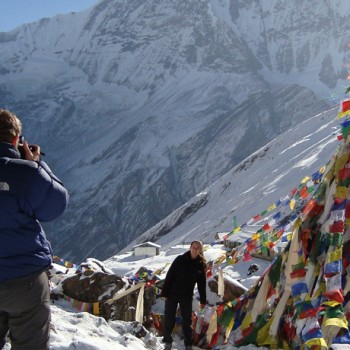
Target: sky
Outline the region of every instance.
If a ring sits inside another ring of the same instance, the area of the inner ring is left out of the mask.
[[[24,23],[30,23],[45,17],[52,17],[58,14],[64,14],[72,12],[80,12],[99,2],[101,0],[0,0],[0,32],[9,31]]]

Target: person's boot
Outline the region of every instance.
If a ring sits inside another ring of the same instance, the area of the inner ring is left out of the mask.
[[[192,345],[185,345],[185,350],[192,350]]]
[[[172,343],[165,343],[165,345],[164,350],[171,350],[172,348]]]

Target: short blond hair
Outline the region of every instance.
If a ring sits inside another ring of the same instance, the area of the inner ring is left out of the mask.
[[[12,143],[13,140],[16,136],[21,134],[22,130],[22,125],[20,120],[18,119],[16,115],[8,110],[2,109],[0,109],[0,141],[3,142]]]

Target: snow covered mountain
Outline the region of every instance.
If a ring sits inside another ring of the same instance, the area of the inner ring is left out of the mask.
[[[56,253],[78,261],[88,256],[104,259],[114,254],[211,184],[233,168],[251,154],[282,133],[325,110],[340,99],[345,90],[349,58],[349,25],[350,3],[344,1],[288,1],[188,0],[170,1],[104,0],[85,12],[53,17],[20,27],[8,33],[0,33],[0,99],[2,108],[13,110],[24,122],[24,133],[29,141],[40,144],[46,153],[46,160],[63,180],[71,193],[71,205],[62,219],[46,227]],[[228,227],[227,217],[216,223],[217,231]],[[242,185],[231,182],[231,187]]]
[[[292,193],[292,191],[300,185],[302,180],[318,171],[331,160],[339,144],[337,137],[339,133],[340,120],[335,118],[337,111],[336,107],[331,110],[321,113],[280,135],[247,158],[212,184],[135,240],[122,251],[128,251],[133,245],[148,241],[152,241],[159,244],[165,249],[184,242],[188,243],[195,239],[200,239],[204,242],[209,243],[216,241],[218,232],[228,232],[233,230],[233,217],[236,217],[237,225],[243,225],[249,223],[250,219],[266,211],[269,207]],[[273,212],[252,225],[247,225],[242,232],[255,232],[271,219]]]
[[[145,267],[151,271],[161,269],[170,264],[176,256],[188,250],[189,246],[181,243],[200,237],[210,241],[210,231],[214,232],[216,227],[221,227],[223,218],[228,229],[232,229],[228,219],[232,216],[232,208],[237,213],[240,223],[264,209],[281,196],[287,194],[305,176],[318,169],[322,165],[330,161],[338,146],[342,144],[337,138],[340,120],[335,119],[337,109],[333,109],[312,118],[277,138],[262,149],[258,151],[224,176],[202,193],[143,235],[137,240],[158,239],[162,244],[160,255],[149,257],[134,256],[131,252],[112,256],[103,263],[116,274],[127,276],[135,276],[141,267]],[[52,306],[54,329],[52,333],[50,346],[54,349],[68,349],[73,346],[82,350],[92,346],[97,349],[113,349],[125,346],[159,350],[163,348],[160,338],[150,334],[140,339],[135,339],[132,330],[133,324],[120,321],[105,321],[89,314],[76,311],[65,301],[61,301]],[[253,258],[249,261],[242,261],[224,268],[225,277],[240,281],[248,289],[254,284],[269,265],[269,261]],[[204,253],[208,261],[215,260],[225,253],[221,244],[207,245]],[[164,313],[164,302],[159,298],[152,308],[154,313]],[[260,270],[252,276],[246,275],[251,262],[260,264]],[[228,350],[238,349],[230,341],[225,345],[217,344],[220,348]],[[175,344],[176,349],[183,349],[182,341],[176,337]],[[238,348],[249,350],[258,349],[255,345],[248,345]],[[215,304],[214,293],[209,293],[210,304]],[[193,210],[197,205],[199,210]],[[345,348],[342,343],[339,348]]]

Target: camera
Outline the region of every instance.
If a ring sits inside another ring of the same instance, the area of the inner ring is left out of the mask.
[[[24,137],[23,136],[19,136],[18,150],[21,156],[21,159],[25,159],[25,153],[23,144],[24,140]]]
[[[20,154],[21,158],[21,159],[25,159],[25,152],[23,144],[25,139],[24,140],[24,136],[20,135],[19,137],[18,150]],[[33,145],[29,145],[29,149],[33,152],[37,149],[37,146]],[[45,155],[44,153],[40,152],[40,155]]]

